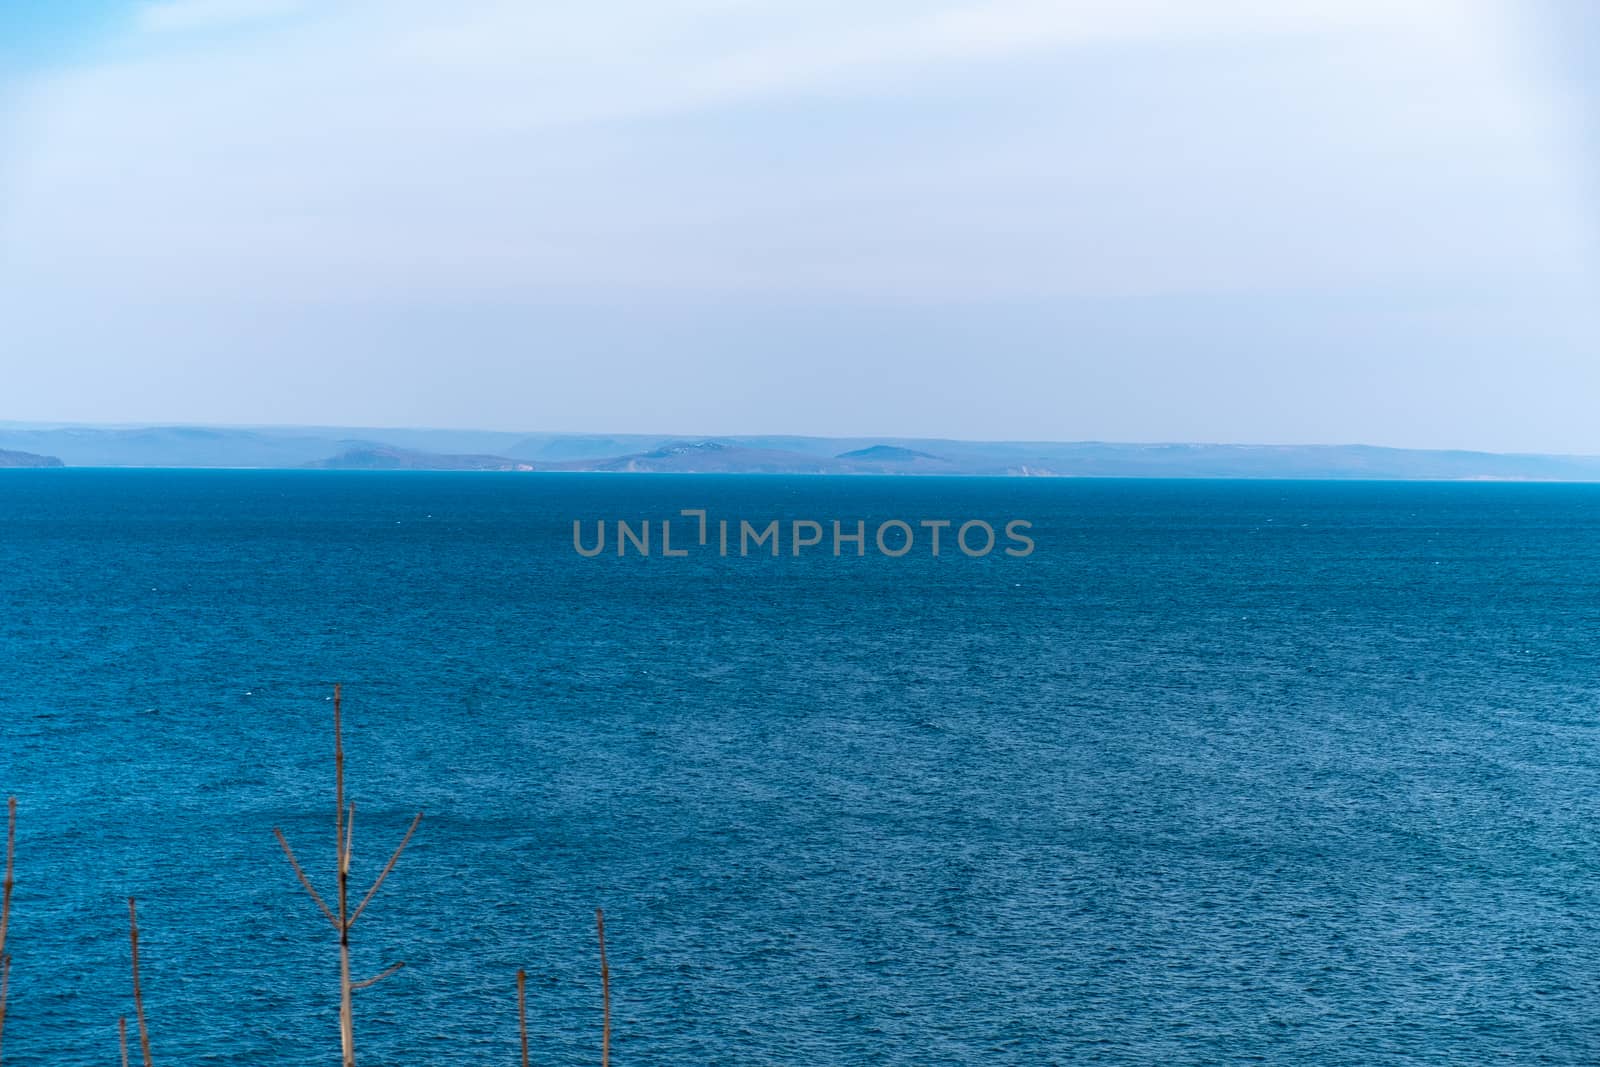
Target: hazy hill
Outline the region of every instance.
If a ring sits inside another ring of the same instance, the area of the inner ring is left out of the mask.
[[[912,449],[889,445],[875,445],[841,453],[837,458],[898,462],[924,460],[933,460],[944,461],[939,457]]]
[[[60,458],[19,451],[0,450],[0,468],[41,468],[60,467],[64,465]]]
[[[1395,449],[1360,445],[1292,446],[1188,443],[994,442],[899,438],[834,438],[785,435],[740,435],[709,438],[630,434],[553,434],[415,429],[42,426],[0,423],[0,450],[32,455],[25,465],[49,465],[54,456],[67,466],[594,471],[681,473],[862,474],[944,474],[998,476],[1291,478],[1600,481],[1600,457]],[[23,460],[0,460],[0,466],[20,466]]]
[[[447,471],[532,471],[532,464],[500,456],[463,454],[439,454],[381,446],[351,449],[331,458],[307,464],[311,468],[335,470],[424,470]]]
[[[704,441],[669,445],[646,452],[602,460],[581,461],[561,465],[561,469],[595,471],[666,473],[738,473],[805,474],[849,473],[848,467],[835,459],[807,455],[796,452],[746,447],[738,443],[723,441]]]
[[[43,428],[0,426],[0,448],[13,448],[59,456],[69,466],[214,467],[295,467],[324,458],[350,445],[333,436],[326,437],[299,430],[264,431],[249,429],[193,427],[77,427]]]

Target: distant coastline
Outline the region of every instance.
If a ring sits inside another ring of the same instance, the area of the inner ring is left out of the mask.
[[[0,468],[58,468],[65,465],[59,457],[28,452],[0,449]]]
[[[1600,456],[1586,456],[1405,449],[1363,445],[1264,445],[1260,444],[970,441],[884,437],[613,435],[399,429],[164,426],[68,426],[7,423],[0,426],[0,467],[84,467],[434,471],[511,471],[529,473],[594,473],[836,475],[948,475],[995,477],[1344,479],[1530,482],[1600,482]]]

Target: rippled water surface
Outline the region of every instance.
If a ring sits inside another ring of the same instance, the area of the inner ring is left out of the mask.
[[[527,969],[534,1063],[598,1063],[599,988],[592,908],[606,908],[618,1065],[1268,1062],[1286,1064],[1595,1063],[1600,1052],[1600,488],[1576,486],[87,471],[0,471],[0,790],[20,797],[6,1067],[115,1063],[117,1017],[129,1011],[125,897],[139,897],[146,1001],[158,1064],[337,1063],[334,938],[280,856],[270,830],[282,825],[325,889],[333,873],[330,684],[344,682],[350,791],[357,804],[354,881],[369,882],[417,808],[428,811],[415,841],[353,934],[358,978],[404,959],[403,972],[355,996],[362,1065],[517,1063],[515,971]],[[571,522],[674,517],[684,507],[728,518],[868,521],[869,554],[738,557],[579,557]],[[884,519],[1030,519],[1038,550],[1024,558],[876,554],[869,531]]]

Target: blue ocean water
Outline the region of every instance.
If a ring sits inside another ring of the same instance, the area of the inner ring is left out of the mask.
[[[356,804],[354,883],[370,881],[417,808],[428,812],[415,840],[353,934],[358,978],[403,959],[403,972],[355,995],[359,1062],[372,1066],[518,1063],[514,972],[527,969],[534,1063],[598,1063],[600,991],[592,909],[606,908],[617,1065],[1217,1063],[1346,1064],[1593,1063],[1600,1059],[1600,487],[1539,485],[68,471],[0,471],[0,792],[19,796],[17,883],[7,948],[15,958],[3,1045],[7,1067],[115,1063],[117,1016],[131,1013],[125,897],[140,899],[142,973],[156,1063],[282,1065],[337,1062],[334,938],[280,856],[270,830],[281,825],[327,893],[333,868],[330,685],[344,683],[349,792]],[[571,522],[672,518],[687,507],[747,519],[1031,521],[1032,555],[883,554],[768,556],[578,556]]]

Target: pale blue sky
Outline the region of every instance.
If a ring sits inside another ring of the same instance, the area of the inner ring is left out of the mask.
[[[1595,11],[1586,0],[1057,0],[604,0],[567,6],[512,0],[169,0],[159,3],[73,1],[0,9],[0,419],[447,426],[537,430],[918,435],[981,438],[1326,442],[1600,453],[1600,160]]]

